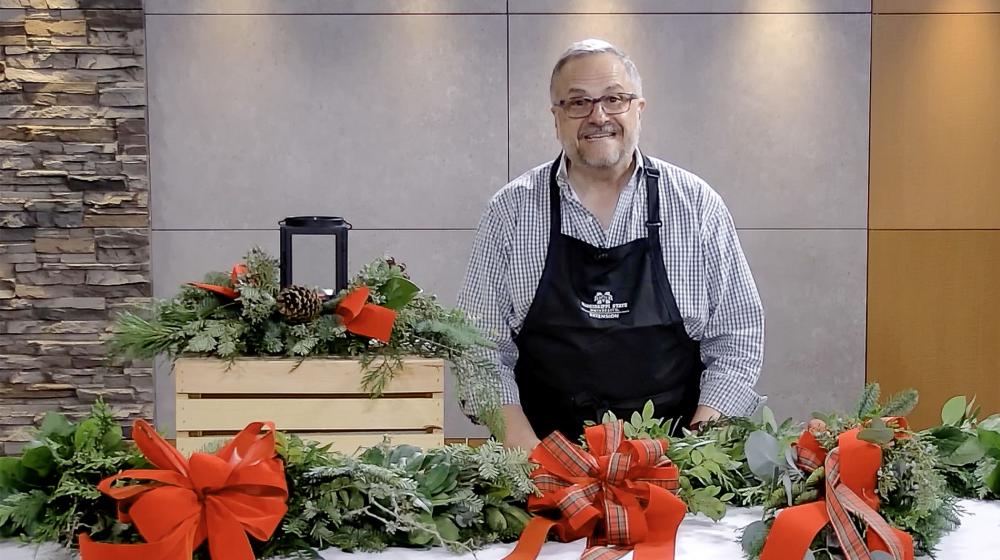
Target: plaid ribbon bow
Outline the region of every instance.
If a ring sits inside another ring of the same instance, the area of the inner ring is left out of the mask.
[[[686,511],[686,506],[674,493],[678,488],[678,470],[665,456],[668,445],[666,440],[625,441],[621,421],[586,428],[585,437],[592,454],[573,444],[558,432],[553,432],[532,451],[531,460],[540,465],[531,475],[543,496],[528,497],[529,512],[555,512],[561,516],[558,520],[535,516],[529,523],[508,560],[532,560],[536,558],[549,531],[554,527],[559,539],[566,542],[585,537],[589,540],[581,560],[615,560],[634,550],[634,559],[673,560],[677,529]]]
[[[798,454],[797,465],[806,472],[811,472],[821,465],[825,466],[825,499],[814,502],[786,508],[776,517],[759,560],[801,560],[817,534],[829,523],[833,528],[847,560],[871,560],[871,551],[887,551],[894,560],[913,560],[913,543],[910,535],[889,525],[878,513],[879,502],[875,492],[878,471],[881,465],[881,449],[878,445],[858,439],[859,427],[839,435],[837,447],[828,453],[808,430],[801,435],[796,445]],[[850,518],[849,512],[860,518],[868,525],[865,541]],[[905,419],[888,419],[905,428]]]

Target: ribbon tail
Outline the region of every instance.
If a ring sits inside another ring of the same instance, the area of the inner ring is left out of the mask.
[[[579,560],[616,560],[625,556],[632,551],[627,548],[614,548],[603,546],[596,546],[585,549]],[[657,558],[667,560],[666,557],[649,556],[651,560]],[[639,558],[635,554],[634,559]]]
[[[513,551],[509,554],[502,560],[535,560],[539,554],[549,532],[556,523],[552,520],[537,516],[532,518],[523,531]]]
[[[194,534],[194,528],[190,522],[186,527],[179,529],[166,538],[152,542],[132,544],[116,544],[95,542],[85,533],[79,535],[79,545],[81,560],[184,560],[192,558],[195,549]]]
[[[901,547],[902,555],[902,560],[914,560],[914,550],[912,536],[904,531],[891,527],[892,532],[898,540]],[[872,551],[883,551],[892,554],[890,547],[882,537],[874,531],[868,531],[866,537],[869,549]]]
[[[393,324],[396,318],[396,311],[387,308],[371,304],[366,304],[354,319],[345,325],[347,330],[356,334],[379,340],[386,343],[390,341]]]
[[[647,541],[635,544],[633,560],[673,560],[675,556],[676,540],[676,534],[687,510],[686,506],[682,500],[667,490],[658,486],[648,485],[649,500],[645,513],[649,528],[649,537]]]
[[[819,501],[788,508],[779,513],[773,524],[760,556],[760,560],[801,560],[809,549],[814,538],[829,521],[825,501]]]

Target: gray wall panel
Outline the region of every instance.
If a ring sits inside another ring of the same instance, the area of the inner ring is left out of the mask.
[[[283,216],[309,213],[345,215],[361,228],[473,228],[482,205],[506,175],[506,132],[505,17],[501,16],[147,16],[150,134],[154,229],[271,228]]]
[[[361,14],[468,13],[505,13],[506,0],[145,0],[145,9],[147,14]]]
[[[846,410],[857,402],[865,381],[867,235],[865,231],[825,230],[756,230],[740,232],[741,241],[753,271],[766,312],[765,361],[757,391],[768,396],[768,405],[782,418],[790,416],[803,421],[814,411]]]
[[[864,384],[865,260],[870,19],[864,14],[808,15],[389,15],[292,15],[288,13],[503,11],[491,2],[285,2],[212,3],[212,12],[279,13],[286,15],[154,15],[185,12],[208,13],[204,2],[150,1],[147,15],[154,293],[162,298],[209,269],[226,269],[255,243],[277,252],[276,220],[291,214],[341,214],[353,221],[351,269],[386,251],[407,262],[416,282],[451,305],[462,280],[474,230],[486,201],[509,178],[558,153],[548,106],[548,77],[556,57],[571,41],[594,35],[614,41],[632,54],[643,74],[647,100],[642,145],[647,152],[697,172],[721,192],[733,212],[768,313],[766,361],[760,388],[781,417],[849,405]],[[634,2],[614,3],[622,11],[711,11],[868,11],[867,2],[784,2],[780,1]],[[158,425],[173,424],[173,378],[160,367],[157,379]],[[447,437],[482,436],[450,402],[446,417]],[[593,2],[532,2],[537,10],[588,11]],[[346,110],[344,100],[362,98],[362,109]],[[529,2],[511,0],[511,11],[525,9]],[[315,260],[309,274],[323,277]]]
[[[866,15],[775,15],[585,16],[510,16],[511,177],[558,153],[548,93],[550,69],[561,52],[573,41],[596,36],[617,44],[631,55],[641,72],[646,105],[641,144],[649,154],[669,160],[703,177],[723,195],[741,228],[865,228],[867,221],[867,166],[870,21]]]
[[[510,0],[509,7],[511,13],[670,13],[788,13],[817,12],[852,12],[867,13],[871,11],[871,0],[661,0],[618,0],[611,2],[604,0]]]

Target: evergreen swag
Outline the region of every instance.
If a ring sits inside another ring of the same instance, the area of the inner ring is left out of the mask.
[[[155,302],[146,309],[120,314],[109,347],[111,354],[126,359],[149,359],[162,352],[174,357],[196,353],[231,361],[240,356],[282,356],[298,358],[329,356],[358,358],[364,370],[364,389],[378,397],[401,367],[405,355],[449,360],[461,395],[475,395],[478,419],[499,436],[503,431],[498,380],[492,365],[482,358],[481,350],[491,345],[460,310],[443,308],[432,295],[423,294],[409,279],[403,266],[390,258],[379,258],[364,267],[343,292],[323,304],[319,314],[312,313],[308,289],[297,287],[280,292],[278,262],[257,247],[245,255],[245,270],[234,276],[216,271],[205,276],[206,283],[236,290],[239,297],[233,300],[194,286],[183,286],[176,297]],[[347,331],[334,311],[339,302],[351,289],[368,286],[372,303],[396,310],[397,316],[388,345]]]
[[[277,431],[277,454],[283,460],[289,493],[288,512],[268,542],[252,540],[257,558],[318,558],[316,551],[334,546],[347,550],[381,550],[389,546],[446,546],[457,551],[471,550],[495,542],[515,540],[529,518],[522,505],[535,488],[529,477],[531,467],[524,452],[506,450],[493,440],[475,449],[462,444],[424,451],[410,445],[390,446],[385,442],[354,457],[328,451],[326,446]],[[99,481],[124,469],[152,467],[130,441],[122,439],[122,431],[109,408],[99,401],[85,419],[75,423],[58,413],[48,412],[35,438],[20,457],[0,457],[0,538],[14,537],[33,542],[56,542],[67,547],[76,546],[78,533],[87,532],[98,541],[118,543],[143,542],[134,526],[117,522],[115,502],[97,491]],[[201,560],[210,558],[205,544],[194,555]]]

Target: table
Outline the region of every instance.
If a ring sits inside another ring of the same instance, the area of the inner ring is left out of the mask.
[[[725,518],[717,523],[703,516],[687,515],[678,532],[676,560],[741,560],[743,556],[738,537],[740,529],[761,517],[760,508],[730,508]],[[1000,557],[1000,502],[964,500],[958,502],[964,511],[961,526],[943,539],[938,548],[938,558],[942,560],[983,560]],[[324,550],[320,556],[326,560],[500,560],[513,549],[514,544],[499,544],[471,554],[456,555],[439,548],[427,550],[391,549],[382,553],[348,553],[335,549]],[[54,545],[25,545],[12,541],[0,541],[0,560],[71,560],[76,556]],[[539,558],[547,560],[578,560],[586,542],[581,540],[569,543],[546,543]]]

